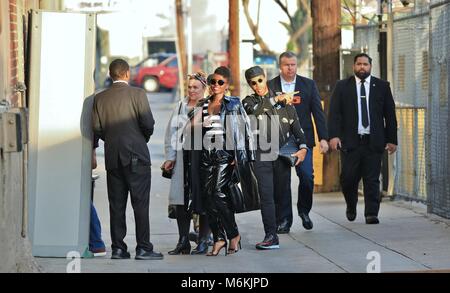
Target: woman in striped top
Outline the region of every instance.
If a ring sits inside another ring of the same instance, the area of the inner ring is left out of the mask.
[[[235,215],[230,197],[230,192],[229,187],[235,165],[235,151],[226,149],[226,141],[227,133],[225,121],[227,103],[230,103],[231,99],[236,103],[235,98],[231,98],[226,96],[230,81],[231,74],[228,68],[220,67],[215,72],[210,81],[211,92],[212,96],[204,102],[202,114],[203,144],[203,149],[201,158],[200,169],[201,185],[204,191],[206,211],[208,216],[209,223],[214,239],[214,246],[212,251],[206,255],[211,256],[217,256],[222,249],[225,248],[225,254],[230,253],[237,253],[241,237],[235,219]],[[230,242],[228,246],[227,238]],[[229,248],[227,252],[227,245]]]

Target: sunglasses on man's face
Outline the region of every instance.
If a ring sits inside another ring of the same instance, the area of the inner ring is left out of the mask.
[[[261,84],[265,81],[262,79],[257,80],[259,81],[251,81],[251,85],[254,86],[259,85],[257,84]]]
[[[210,81],[210,85],[214,85],[219,84],[217,85],[222,86],[226,83],[225,82],[224,80],[219,80],[213,79]]]

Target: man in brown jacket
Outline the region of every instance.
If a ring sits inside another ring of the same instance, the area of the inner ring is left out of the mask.
[[[124,240],[126,233],[126,209],[129,192],[135,216],[137,245],[136,250],[136,260],[142,260],[163,259],[163,255],[153,251],[153,246],[150,240],[149,207],[151,180],[151,164],[150,155],[147,144],[154,130],[155,123],[146,94],[142,89],[134,88],[128,85],[130,78],[130,68],[126,61],[119,59],[112,62],[110,66],[110,75],[113,81],[111,88],[100,93],[95,96],[93,112],[93,130],[105,143],[105,159],[107,174],[107,183],[110,208],[110,220],[112,244],[112,259],[129,259],[130,255]]]

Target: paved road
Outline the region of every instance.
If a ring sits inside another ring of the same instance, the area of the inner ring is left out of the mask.
[[[324,194],[316,195],[311,217],[315,225],[314,231],[305,231],[301,226],[301,221],[296,218],[290,235],[280,235],[281,249],[274,251],[257,251],[254,247],[255,243],[262,240],[263,232],[260,213],[254,212],[237,216],[237,220],[242,236],[243,250],[234,255],[220,257],[220,266],[217,258],[201,256],[168,256],[167,252],[173,249],[178,239],[176,222],[167,218],[167,210],[169,181],[161,177],[159,167],[163,161],[163,138],[168,119],[174,106],[170,94],[159,94],[148,96],[157,122],[155,133],[149,146],[151,151],[153,163],[151,203],[151,238],[156,250],[165,253],[165,260],[140,262],[134,260],[116,261],[105,258],[82,260],[82,272],[169,272],[195,273],[210,272],[221,273],[226,272],[241,273],[298,273],[321,272],[325,273],[366,272],[370,262],[378,265],[381,272],[437,271],[450,269],[450,222],[438,217],[426,215],[426,207],[419,204],[404,202],[383,202],[380,215],[381,225],[370,226],[363,224],[363,199],[360,200],[357,220],[351,224],[346,220],[344,200],[340,194]],[[109,227],[109,218],[103,157],[100,153],[98,172],[101,176],[95,192],[95,202],[103,227],[103,238],[110,247]],[[65,272],[68,261],[63,259],[36,259],[46,272]],[[133,214],[130,205],[127,211],[128,232],[126,240],[132,253],[135,247]],[[293,191],[298,181],[293,175]]]

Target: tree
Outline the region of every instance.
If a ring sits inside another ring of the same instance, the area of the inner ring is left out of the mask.
[[[288,5],[288,1],[274,0],[275,3],[284,11],[290,22],[279,22],[288,32],[290,38],[285,48],[298,54],[300,63],[301,62],[309,57],[308,47],[311,42],[311,26],[312,24],[310,2],[309,0],[297,0],[296,9],[292,15]],[[249,8],[250,0],[242,0],[245,15],[250,28],[255,38],[255,42],[260,46],[263,53],[270,54],[274,54],[262,37],[259,33],[259,18],[256,24],[250,15]]]
[[[358,0],[341,0],[342,8],[342,14],[343,24],[355,26],[358,22],[358,18],[365,20],[363,21],[369,23],[374,23],[376,20],[376,13],[371,14],[363,15],[360,10],[361,8]],[[377,5],[376,1],[372,0],[366,1],[366,6],[376,7]]]
[[[253,20],[250,15],[249,8],[249,0],[242,0],[244,11],[245,16],[247,20],[249,26],[255,38],[255,42],[260,46],[261,50],[261,53],[274,55],[274,53],[264,41],[259,33],[259,15],[256,24]],[[259,4],[260,6],[260,1]]]
[[[297,53],[300,62],[301,62],[307,59],[309,55],[308,47],[311,42],[312,26],[311,9],[311,5],[309,0],[297,0],[297,6],[295,11],[293,15],[290,14],[289,8],[287,0],[284,1],[284,3],[280,0],[274,0],[277,5],[283,10],[289,19],[289,23],[285,22],[279,22],[284,26],[288,32],[290,36],[287,46],[287,50]]]

